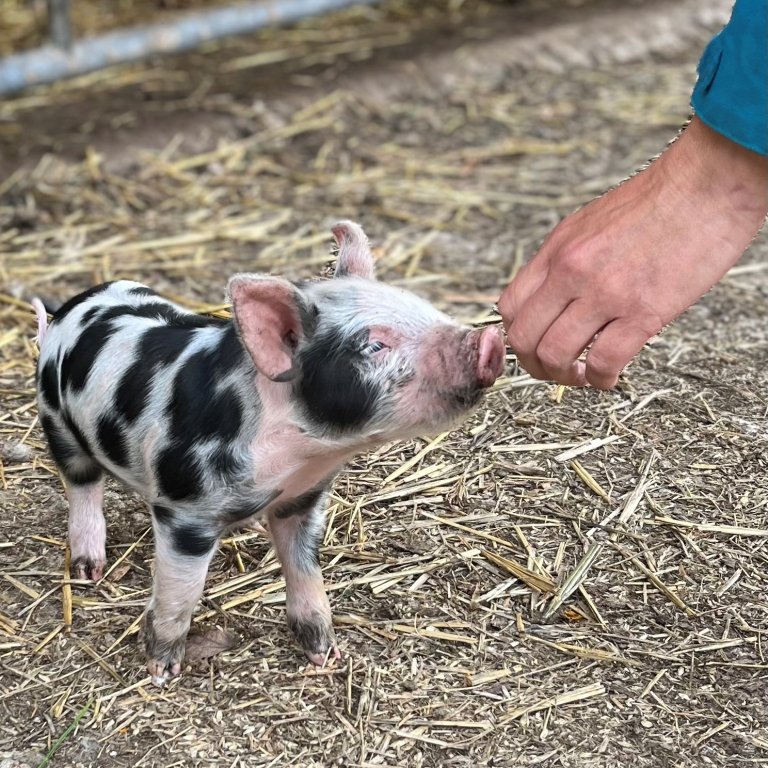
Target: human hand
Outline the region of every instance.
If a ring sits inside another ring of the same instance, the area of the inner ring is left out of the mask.
[[[646,169],[564,219],[504,291],[498,303],[510,345],[524,368],[534,377],[572,386],[614,387],[623,368],[655,334],[708,291],[740,257],[764,221],[768,207],[768,158],[741,147],[694,118],[680,138]],[[586,360],[578,359],[589,346]]]

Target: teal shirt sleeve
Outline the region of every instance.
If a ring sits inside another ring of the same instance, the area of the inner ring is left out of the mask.
[[[694,111],[705,124],[730,139],[749,149],[768,156],[768,0],[736,0],[729,23],[707,46],[698,66],[698,79],[690,101]]]

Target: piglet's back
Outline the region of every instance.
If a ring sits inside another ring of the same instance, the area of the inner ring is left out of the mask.
[[[208,433],[232,432],[232,426],[215,415],[237,412],[238,394],[226,385],[226,378],[248,362],[231,322],[194,314],[157,295],[150,288],[131,281],[119,281],[94,287],[69,300],[55,314],[42,342],[38,371],[40,410],[44,426],[67,453],[66,442],[74,439],[73,452],[87,452],[97,464],[145,494],[153,483],[147,473],[147,464],[174,446],[176,456],[166,455],[166,462],[176,461],[187,451],[189,442]],[[170,445],[147,444],[147,437],[153,429]],[[216,409],[216,398],[229,397],[228,408]],[[203,412],[210,415],[206,425]]]

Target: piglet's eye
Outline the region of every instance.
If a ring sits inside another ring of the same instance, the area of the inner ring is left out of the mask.
[[[362,349],[362,353],[370,355],[380,351],[388,347],[387,345],[380,341],[375,341],[365,345]]]

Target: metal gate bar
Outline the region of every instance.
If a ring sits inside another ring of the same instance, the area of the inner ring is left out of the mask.
[[[50,35],[52,43],[59,48],[68,49],[72,41],[71,23],[69,14],[70,0],[48,0],[48,8]]]
[[[52,44],[0,59],[0,94],[12,94],[34,85],[50,83],[63,78],[80,75],[112,65],[140,60],[152,55],[176,53],[196,48],[207,41],[247,33],[265,27],[292,22],[305,17],[321,14],[353,5],[372,4],[377,0],[265,0],[182,14],[171,21],[122,29],[81,40],[72,40],[68,12],[69,0],[48,0],[49,6]]]

